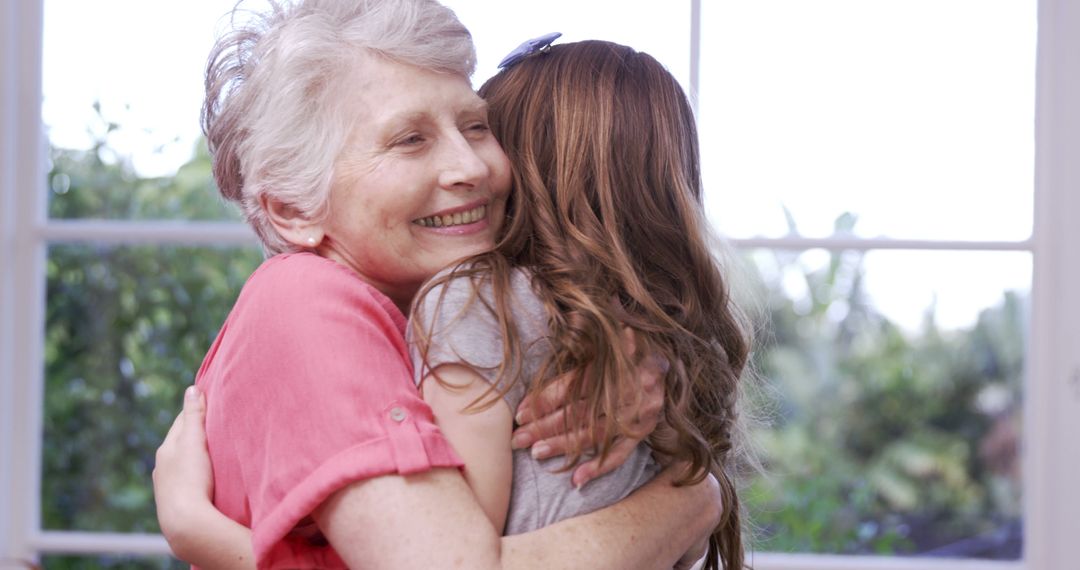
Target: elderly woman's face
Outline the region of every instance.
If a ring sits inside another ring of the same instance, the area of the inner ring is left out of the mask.
[[[329,217],[322,224],[326,238],[319,252],[348,266],[403,308],[408,306],[422,282],[455,260],[490,248],[504,215],[506,197],[511,183],[509,161],[488,128],[486,106],[463,77],[429,71],[372,57],[365,59],[360,73],[352,80],[356,126],[343,153],[336,162]]]

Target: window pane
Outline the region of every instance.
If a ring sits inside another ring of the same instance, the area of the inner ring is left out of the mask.
[[[45,529],[128,532],[156,532],[150,475],[156,449],[180,405],[183,389],[193,381],[194,375],[244,281],[261,260],[261,252],[254,249],[165,247],[101,247],[93,245],[59,245],[50,247],[47,270],[47,309],[45,359],[46,384],[44,422],[42,516]]]
[[[203,92],[202,71],[220,18],[236,3],[232,0],[181,2],[130,0],[87,2],[76,0],[45,0],[45,17],[43,67],[43,119],[51,146],[79,159],[86,168],[68,172],[64,157],[53,156],[55,170],[49,178],[51,216],[65,218],[145,219],[150,218],[214,219],[231,216],[216,196],[203,155],[193,167],[180,168],[195,155],[200,136],[199,115]],[[187,202],[175,195],[188,187],[199,189],[201,205],[193,213],[185,209]],[[135,177],[154,178],[176,174],[180,169],[180,177],[171,188],[158,188],[172,182],[152,180],[140,185],[130,180]],[[153,205],[143,203],[153,197]]]
[[[760,551],[896,554],[1005,559],[1018,559],[1022,544],[1020,462],[1022,377],[1025,354],[1032,256],[1022,253],[876,251],[871,253],[810,251],[799,253],[758,250],[748,253],[760,277],[758,297],[767,310],[771,327],[755,357],[765,388],[758,396],[770,424],[756,432],[766,470],[746,493]]]
[[[725,234],[742,237],[784,235],[794,230],[806,236],[830,235],[834,218],[850,210],[861,219],[856,235],[935,239],[1026,239],[1032,230],[1036,4],[1033,0],[998,2],[975,0],[764,0],[752,2],[703,2],[700,119],[706,180],[712,217]]]

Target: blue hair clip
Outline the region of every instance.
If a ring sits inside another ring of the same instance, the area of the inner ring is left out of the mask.
[[[507,55],[498,65],[501,70],[512,66],[527,57],[535,53],[541,52],[546,52],[554,41],[562,35],[560,32],[552,32],[526,41],[520,45]]]

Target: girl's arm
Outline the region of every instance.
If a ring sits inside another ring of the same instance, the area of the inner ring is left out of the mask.
[[[465,464],[464,476],[476,499],[496,530],[501,534],[505,525],[511,490],[513,461],[510,443],[513,420],[509,406],[503,398],[489,394],[482,403],[494,397],[499,399],[489,406],[475,411],[467,409],[473,402],[482,397],[491,385],[483,377],[467,366],[456,364],[446,364],[438,367],[422,381],[421,390],[424,399],[432,409],[438,427]]]

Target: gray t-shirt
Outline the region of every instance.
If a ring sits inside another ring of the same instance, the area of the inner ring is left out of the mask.
[[[567,518],[588,513],[617,502],[648,481],[659,471],[648,446],[642,442],[621,467],[577,490],[571,483],[572,471],[556,472],[565,462],[561,457],[537,461],[525,450],[513,451],[513,479],[511,496],[504,535],[511,535],[531,531]],[[417,314],[425,331],[430,331],[431,339],[427,363],[432,368],[449,363],[462,363],[470,366],[490,382],[495,383],[503,358],[502,333],[496,317],[488,307],[495,307],[490,283],[485,279],[478,296],[474,296],[472,279],[463,276],[431,290],[419,303]],[[511,278],[512,289],[510,303],[513,324],[524,351],[519,373],[520,378],[503,397],[512,411],[516,410],[549,352],[547,316],[541,302],[531,288],[531,273],[517,268]],[[416,381],[418,385],[426,371],[414,344],[410,342]]]

